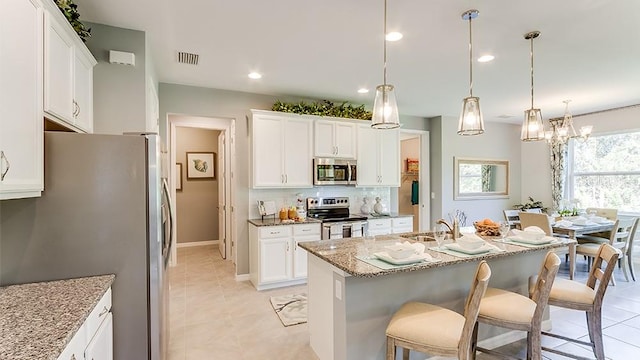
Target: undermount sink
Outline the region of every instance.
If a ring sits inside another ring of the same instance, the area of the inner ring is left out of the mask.
[[[404,238],[408,238],[417,241],[435,241],[434,233],[432,232],[423,232],[419,233],[411,233],[413,234],[399,235]],[[452,234],[448,231],[444,239],[449,240],[453,238]]]

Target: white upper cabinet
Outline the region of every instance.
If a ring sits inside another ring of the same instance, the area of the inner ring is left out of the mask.
[[[93,132],[93,68],[97,62],[54,3],[50,0],[42,0],[46,8],[44,26],[44,106],[45,116],[63,126],[79,132]]]
[[[252,148],[253,188],[284,188],[288,187],[299,188],[312,187],[312,141],[313,123],[307,119],[282,115],[276,113],[253,110],[251,134]]]
[[[42,89],[43,21],[43,10],[38,0],[3,0],[0,15],[0,191],[0,200],[40,196],[43,186],[43,122]]]
[[[400,187],[400,147],[399,132],[397,129],[385,130],[374,129],[367,125],[358,125],[357,180],[357,186],[363,187],[368,186],[381,186]]]
[[[320,120],[316,120],[314,132],[314,157],[356,159],[356,139],[357,129],[356,124],[344,121]]]

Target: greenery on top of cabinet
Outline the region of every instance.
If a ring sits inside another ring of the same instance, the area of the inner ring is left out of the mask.
[[[82,40],[84,43],[91,35],[91,29],[86,27],[79,19],[80,15],[77,10],[77,5],[73,3],[73,0],[54,0],[54,1],[60,10],[65,16],[73,28]]]
[[[285,103],[277,100],[272,107],[273,111],[301,114],[323,116],[337,117],[364,120],[371,120],[373,114],[369,111],[365,110],[364,105],[355,106],[345,101],[338,105],[337,105],[330,101],[322,100],[324,101],[308,103],[301,101],[298,103]]]

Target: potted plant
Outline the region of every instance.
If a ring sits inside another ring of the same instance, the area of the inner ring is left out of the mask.
[[[538,201],[534,200],[531,196],[529,197],[528,198],[528,202],[526,202],[522,204],[517,204],[513,206],[513,208],[518,210],[523,211],[530,209],[534,209],[539,208],[544,213],[546,213],[548,209],[549,208],[545,207],[541,201]]]

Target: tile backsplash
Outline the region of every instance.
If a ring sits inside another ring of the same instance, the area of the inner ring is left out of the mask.
[[[349,197],[350,201],[350,213],[360,215],[364,197],[369,198],[368,202],[372,209],[375,202],[375,198],[380,197],[382,203],[388,211],[390,198],[390,187],[359,188],[348,186],[321,186],[317,187],[304,189],[251,189],[249,196],[249,219],[253,219],[260,218],[257,206],[257,200],[270,201],[274,201],[277,210],[284,206],[296,206],[299,193],[305,201],[307,197]]]

